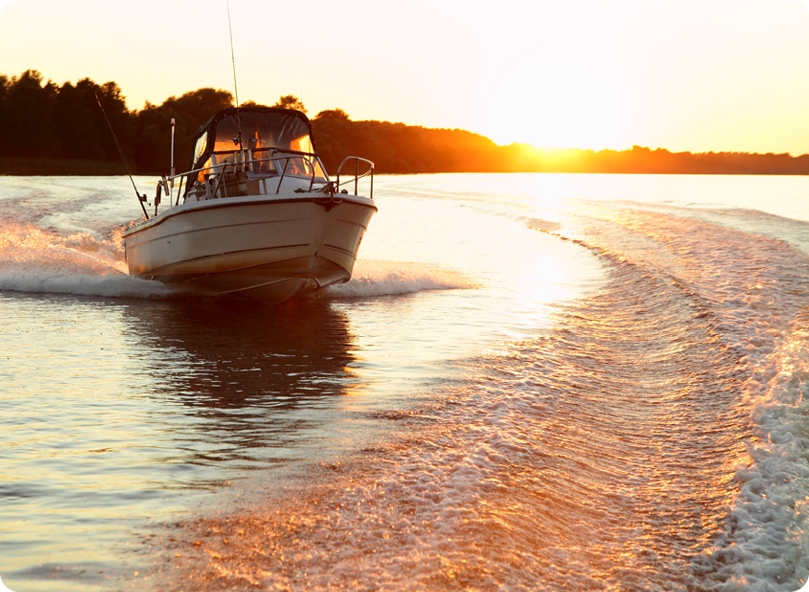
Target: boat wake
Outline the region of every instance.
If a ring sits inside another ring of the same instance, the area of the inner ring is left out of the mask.
[[[653,207],[644,212],[589,203],[584,221],[586,245],[624,265],[630,265],[669,282],[692,300],[693,320],[706,320],[716,336],[716,344],[735,360],[734,379],[722,391],[735,394],[737,408],[743,415],[736,424],[744,449],[726,457],[735,465],[726,475],[733,495],[724,509],[711,540],[692,561],[692,576],[699,578],[699,589],[723,590],[730,589],[794,591],[809,579],[807,524],[809,520],[809,498],[805,497],[809,480],[807,416],[809,334],[806,329],[809,312],[809,261],[800,248],[807,231],[805,223],[758,212],[701,213],[692,217],[688,211]],[[776,223],[779,227],[778,237],[791,236],[792,242],[764,234]],[[704,416],[688,414],[689,421],[702,422]]]
[[[53,293],[109,297],[158,298],[174,295],[177,291],[157,283],[127,276],[120,246],[120,231],[113,229],[108,239],[100,239],[87,232],[61,234],[55,231],[43,229],[30,223],[5,221],[0,232],[0,290],[35,293]]]
[[[794,592],[807,580],[807,482],[807,372],[809,259],[785,242],[679,216],[592,206],[565,238],[592,250],[604,264],[608,280],[597,294],[559,306],[552,333],[510,344],[506,353],[467,360],[474,377],[435,396],[432,407],[380,414],[380,418],[407,425],[408,441],[381,446],[307,472],[307,485],[269,496],[252,485],[227,490],[228,508],[169,526],[167,550],[179,579],[166,576],[165,589],[253,588],[388,590],[514,589],[519,590],[737,590]],[[384,266],[378,276],[364,269],[358,277],[385,278]]]
[[[44,229],[29,221],[13,221],[5,219],[0,234],[0,290],[34,293],[52,293],[108,297],[159,299],[190,295],[189,292],[157,282],[128,276],[121,243],[121,228],[111,228],[102,238],[89,232],[62,233],[49,229]],[[424,291],[473,288],[477,285],[463,274],[440,266],[405,262],[375,261],[358,261],[353,277],[348,283],[330,287],[314,297],[329,299],[342,299],[411,294]]]
[[[466,275],[445,267],[420,263],[371,260],[359,260],[356,265],[351,280],[344,284],[332,286],[323,291],[320,297],[331,299],[364,298],[368,297],[411,294],[425,291],[475,288],[479,285]]]

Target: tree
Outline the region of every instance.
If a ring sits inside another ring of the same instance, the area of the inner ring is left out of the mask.
[[[179,173],[188,169],[192,156],[194,134],[208,119],[220,111],[233,106],[233,98],[230,92],[219,89],[203,88],[183,94],[180,98],[172,96],[165,100],[161,106],[155,106],[148,103],[137,115],[135,149],[135,161],[140,172],[168,173],[170,159],[170,125],[172,117],[176,120],[175,137],[175,164]]]
[[[128,159],[132,157],[131,147],[134,139],[134,130],[135,114],[129,111],[126,105],[126,99],[117,83],[110,81],[106,82],[99,87],[89,77],[77,82],[77,88],[83,93],[87,104],[92,103],[95,107],[95,126],[101,140],[101,144],[107,161],[120,161],[120,155],[113,136],[104,118],[105,112]],[[99,100],[104,109],[104,114],[98,107]]]
[[[60,143],[60,156],[64,158],[103,160],[105,155],[101,143],[101,138],[97,133],[95,113],[92,109],[93,105],[88,105],[83,93],[70,83],[66,82],[59,89],[53,106],[53,122],[54,132]],[[95,112],[99,109],[95,104]]]
[[[125,151],[131,159],[130,147],[132,139],[132,126],[133,114],[127,109],[125,99],[117,83],[109,82],[99,85],[89,78],[78,80],[75,87],[67,81],[59,90],[55,100],[53,120],[54,131],[60,142],[60,155],[65,158],[70,158],[114,162],[120,162],[120,155],[115,140],[116,136]],[[108,129],[111,125],[115,135]],[[99,107],[99,103],[103,106],[103,110]],[[107,125],[107,117],[111,123]]]
[[[42,75],[37,70],[27,70],[21,74],[19,78],[12,78],[5,97],[5,120],[3,132],[3,154],[7,156],[34,157],[51,157],[58,153],[58,141],[52,130],[52,118],[54,101],[57,93],[56,86],[51,82],[43,83]]]
[[[7,133],[6,114],[6,98],[10,84],[10,82],[7,76],[0,74],[0,154],[4,154],[4,144]]]
[[[299,98],[295,96],[290,94],[281,96],[278,101],[273,107],[296,110],[306,114],[307,110],[304,106],[302,102]]]
[[[349,121],[350,119],[349,115],[343,110],[338,108],[333,109],[321,111],[315,116],[315,120],[325,119],[340,120]]]
[[[242,108],[257,107],[262,108],[267,106],[265,105],[259,104],[252,100],[248,100],[250,101],[243,102],[240,106]]]

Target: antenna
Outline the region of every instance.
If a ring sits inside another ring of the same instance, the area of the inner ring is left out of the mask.
[[[231,49],[232,61],[232,65],[234,81],[235,96],[236,102],[236,106],[238,109],[239,104],[236,72],[235,59],[232,30],[230,13],[229,4],[229,0],[227,0],[228,23],[229,27]]]

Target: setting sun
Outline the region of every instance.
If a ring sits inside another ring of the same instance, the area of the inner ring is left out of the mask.
[[[797,0],[685,1],[674,4],[630,1],[501,2],[495,12],[457,2],[417,2],[406,9],[360,1],[338,8],[326,2],[308,3],[305,17],[296,6],[232,0],[231,9],[240,99],[267,103],[288,92],[300,96],[311,113],[341,107],[355,120],[376,119],[433,127],[469,129],[501,143],[525,142],[540,146],[623,149],[636,145],[694,151],[809,152],[809,120],[804,113],[809,94],[809,80],[799,74],[809,68],[809,13]],[[87,76],[99,82],[114,80],[122,87],[132,110],[204,86],[234,91],[225,3],[218,0],[199,1],[192,12],[184,5],[145,0],[133,7],[88,1],[16,0],[5,5],[0,18],[0,72],[10,77],[32,67],[58,84]],[[306,38],[293,26],[266,29],[264,21],[302,23]],[[206,39],[209,45],[201,52],[198,40]]]

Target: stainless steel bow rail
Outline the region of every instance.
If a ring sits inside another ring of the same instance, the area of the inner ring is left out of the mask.
[[[338,169],[336,177],[337,177],[336,192],[340,192],[340,176],[343,166],[348,162],[354,160],[354,195],[358,195],[358,183],[360,179],[370,176],[370,193],[369,197],[373,200],[373,185],[374,163],[367,159],[355,156],[350,156],[343,159]],[[359,175],[359,162],[361,161],[368,164],[369,168],[363,173]]]

